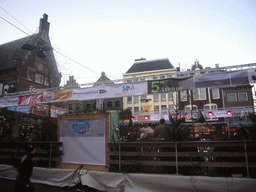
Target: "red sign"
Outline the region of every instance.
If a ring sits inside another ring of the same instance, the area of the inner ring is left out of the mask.
[[[43,102],[43,97],[44,99],[43,95],[45,94],[41,93],[43,94],[29,95],[23,96],[19,96],[18,106],[19,105],[31,105],[38,104]]]

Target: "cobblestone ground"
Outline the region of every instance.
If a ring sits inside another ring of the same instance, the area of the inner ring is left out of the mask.
[[[70,188],[72,187],[56,187],[47,185],[39,184],[33,184],[35,192],[75,192],[79,191],[90,192],[99,192],[98,190],[91,188],[90,188],[86,186],[76,187]],[[0,177],[0,192],[13,192],[15,183],[16,182],[12,180],[2,179]]]

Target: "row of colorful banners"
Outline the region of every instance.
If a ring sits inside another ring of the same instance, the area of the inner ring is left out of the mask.
[[[22,106],[40,104],[44,103],[59,102],[67,101],[72,100],[87,100],[98,99],[111,98],[124,97],[136,95],[144,95],[148,93],[148,86],[147,82],[137,82],[139,83],[120,84],[104,85],[95,87],[83,88],[79,88],[49,92],[42,93],[38,94],[34,94],[22,96],[8,97],[4,97],[0,98],[0,107]]]
[[[212,87],[225,87],[241,85],[248,85],[251,83],[255,83],[256,79],[256,74],[255,70],[243,70],[239,71],[222,72],[209,74],[197,74],[192,77],[188,78],[172,78],[160,80],[156,80],[141,82],[118,84],[103,85],[99,86],[84,88],[77,88],[44,93],[27,95],[23,96],[9,97],[4,97],[0,98],[0,107],[21,106],[29,105],[33,105],[43,103],[59,102],[71,100],[83,100],[102,99],[109,98],[126,97],[131,96],[152,94],[157,93],[163,93],[197,88]]]

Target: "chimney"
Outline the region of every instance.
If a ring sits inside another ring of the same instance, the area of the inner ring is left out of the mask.
[[[50,23],[48,21],[48,15],[44,13],[43,18],[40,19],[39,31],[39,35],[40,33],[42,38],[47,38],[49,34],[49,27]]]

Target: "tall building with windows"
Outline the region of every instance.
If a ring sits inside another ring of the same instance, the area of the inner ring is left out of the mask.
[[[10,93],[25,91],[32,91],[38,89],[44,89],[54,87],[58,87],[60,83],[61,78],[61,74],[58,70],[56,62],[51,45],[49,34],[49,28],[50,24],[48,21],[48,15],[44,14],[42,19],[40,19],[39,32],[35,34],[0,45],[0,95]]]
[[[155,94],[125,97],[123,99],[123,108],[131,110],[134,116],[136,116],[138,120],[148,120],[149,114],[152,119],[152,114],[160,114],[156,117],[160,117],[159,115],[168,113],[168,111],[172,111],[178,106],[177,99],[177,92],[170,92],[168,93]],[[137,59],[127,72],[123,74],[123,78],[128,82],[132,82],[154,80],[175,77],[177,69],[175,68],[167,58],[161,59],[152,60],[148,60],[141,58],[142,59]],[[147,117],[146,119],[143,117]]]

